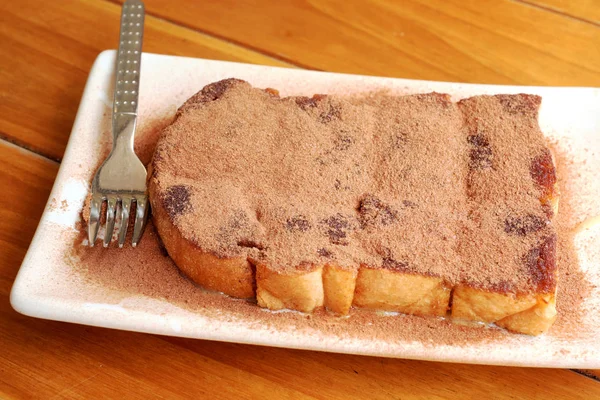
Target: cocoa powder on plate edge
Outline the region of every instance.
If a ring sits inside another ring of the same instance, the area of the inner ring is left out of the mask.
[[[97,246],[91,249],[83,244],[86,237],[86,226],[80,223],[78,232],[73,238],[72,254],[65,254],[65,259],[76,273],[84,277],[89,283],[121,292],[123,297],[146,296],[164,300],[172,304],[207,317],[222,320],[241,320],[250,325],[277,331],[317,331],[321,334],[344,338],[383,340],[391,343],[398,342],[418,341],[426,345],[467,345],[478,342],[499,342],[512,334],[504,330],[475,324],[467,326],[455,324],[446,319],[405,315],[388,315],[368,310],[352,309],[348,317],[339,317],[322,310],[317,311],[311,315],[296,312],[274,313],[256,306],[255,302],[230,298],[225,295],[204,290],[179,272],[162,245],[150,218],[143,239],[135,250],[129,246],[119,249],[112,245],[107,249]],[[557,253],[559,272],[557,302],[558,318],[547,334],[564,338],[576,338],[584,323],[581,306],[583,301],[590,293],[592,286],[580,269],[573,243],[574,231],[570,204],[574,194],[564,190],[564,182],[574,173],[573,164],[564,153],[554,151],[561,197],[560,210],[554,222],[558,234]],[[161,118],[152,126],[148,126],[136,135],[136,151],[145,164],[149,162],[160,131],[170,123],[171,118]],[[105,140],[102,144],[106,151],[110,146],[110,142]],[[88,201],[81,213],[87,213]]]

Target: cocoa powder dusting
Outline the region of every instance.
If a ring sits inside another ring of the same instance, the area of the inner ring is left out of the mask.
[[[531,258],[555,231],[540,201],[546,190],[536,170],[531,173],[531,161],[545,155],[546,148],[536,120],[540,97],[527,95],[476,96],[454,104],[447,95],[436,93],[402,96],[377,96],[350,98],[323,96],[283,98],[253,87],[243,81],[231,79],[210,84],[181,107],[174,122],[165,129],[152,161],[153,178],[157,192],[152,201],[161,201],[184,238],[217,257],[250,257],[281,272],[323,263],[320,249],[328,249],[330,260],[344,267],[390,268],[401,264],[404,271],[443,278],[451,285],[465,283],[482,288],[524,293],[534,290],[554,291],[554,274],[532,275]],[[186,187],[185,203],[171,194]],[[243,243],[262,243],[260,251]],[[548,280],[540,286],[539,277]]]
[[[500,95],[496,96],[477,96],[459,101],[459,106],[463,114],[470,150],[467,176],[466,201],[470,216],[461,223],[465,231],[460,239],[459,253],[470,282],[475,286],[513,292],[525,291],[552,292],[556,289],[554,247],[555,228],[544,211],[544,197],[553,190],[553,182],[536,179],[537,175],[532,173],[532,161],[549,153],[537,121],[541,97],[528,95]],[[550,158],[550,166],[553,173],[554,167]]]
[[[511,290],[531,288],[534,282],[520,275],[528,263],[502,258],[502,268],[482,268],[482,252],[495,252],[495,256],[505,257],[490,242],[499,236],[511,255],[522,257],[557,227],[556,242],[560,281],[557,298],[558,318],[548,335],[574,336],[581,321],[580,304],[591,289],[578,265],[570,222],[569,200],[574,194],[561,191],[561,210],[551,225],[533,199],[546,189],[521,183],[524,172],[493,170],[508,152],[517,151],[519,161],[531,160],[544,147],[531,106],[537,104],[528,97],[523,105],[513,105],[508,98],[480,97],[475,106],[482,108],[505,106],[506,112],[523,119],[516,123],[497,118],[481,125],[480,117],[465,118],[464,105],[456,105],[440,94],[399,97],[372,96],[357,100],[316,96],[312,98],[281,99],[272,93],[260,94],[245,84],[235,82],[222,91],[214,90],[202,97],[203,107],[185,103],[196,111],[191,116],[181,111],[175,124],[165,129],[167,135],[175,129],[189,131],[182,144],[162,140],[153,166],[163,168],[161,182],[165,195],[177,185],[187,190],[173,189],[173,214],[182,232],[211,251],[232,256],[257,247],[263,257],[289,269],[302,263],[335,259],[351,266],[364,262],[371,266],[415,271],[443,276],[450,281],[475,280],[491,286],[512,278]],[[78,262],[72,266],[92,282],[131,295],[151,296],[214,318],[236,318],[280,330],[314,329],[343,338],[378,339],[389,341],[417,341],[432,345],[465,345],[480,341],[501,341],[509,334],[499,329],[451,324],[448,320],[401,315],[385,316],[369,311],[352,309],[349,318],[339,318],[320,310],[309,318],[301,313],[268,313],[254,303],[203,290],[184,276],[168,257],[150,219],[139,248],[92,248],[82,245],[84,228],[73,249]],[[531,143],[524,145],[508,135],[499,140],[471,138],[497,128],[505,132],[526,128]],[[569,163],[558,153],[559,188],[571,172]],[[518,180],[520,186],[513,190],[494,187],[501,179]],[[154,148],[155,138],[141,135],[144,148]],[[228,116],[236,106],[247,111],[234,118]],[[184,147],[196,155],[192,160],[180,155]],[[240,173],[240,164],[247,170],[246,175],[257,178],[249,182]],[[200,162],[203,152],[210,152],[211,163]],[[177,168],[168,168],[175,155],[179,161]],[[493,175],[484,180],[479,175],[490,169]],[[252,160],[270,160],[264,165],[253,165]],[[300,129],[300,136],[287,135],[292,129]],[[438,164],[421,162],[424,158],[439,160]],[[198,135],[204,129],[211,129],[211,135]],[[306,180],[314,180],[314,186],[305,188]],[[281,249],[280,253],[268,253],[267,249]],[[485,210],[478,202],[495,208]],[[217,106],[221,95],[227,100]],[[508,196],[518,196],[514,203]]]

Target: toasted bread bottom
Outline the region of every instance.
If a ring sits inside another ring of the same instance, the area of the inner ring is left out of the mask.
[[[257,265],[256,273],[257,287],[257,301],[259,306],[275,310],[283,309],[287,308],[304,312],[312,312],[315,308],[323,306],[324,302],[324,295],[322,274],[323,270],[322,265],[309,272],[295,272],[287,274],[272,270],[268,267],[263,265]]]
[[[555,293],[519,295],[481,290],[467,285],[449,286],[442,278],[412,274],[391,270],[363,267],[351,269],[331,264],[320,265],[306,270],[283,273],[267,265],[254,265],[244,257],[232,258],[220,258],[203,251],[197,246],[184,238],[175,226],[160,201],[152,202],[153,219],[159,234],[170,256],[183,273],[200,286],[238,298],[256,298],[258,305],[272,310],[289,309],[310,313],[317,308],[324,307],[333,312],[342,315],[348,314],[352,306],[363,308],[426,316],[445,317],[449,311],[453,319],[493,323],[510,331],[532,335],[538,335],[546,331],[556,319],[556,304]],[[149,191],[155,190],[151,181]]]
[[[327,309],[333,312],[343,315],[347,314],[352,306],[357,278],[357,269],[345,269],[335,265],[327,264],[323,271],[323,283],[325,298],[324,304]]]
[[[506,317],[496,322],[497,325],[510,331],[532,335],[538,335],[546,332],[555,321],[557,316],[556,303],[556,296],[553,292],[552,294],[538,295],[536,305],[524,311]]]
[[[358,274],[353,304],[358,307],[390,311],[396,311],[408,314],[427,316],[445,316],[448,309],[451,291],[441,278],[418,275],[382,269],[373,269],[366,267],[362,267]]]

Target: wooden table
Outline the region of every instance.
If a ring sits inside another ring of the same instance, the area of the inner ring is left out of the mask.
[[[45,1],[0,1],[0,287],[0,398],[112,398],[122,395],[131,398],[344,398],[401,399],[418,398],[600,398],[600,372],[459,365],[308,352],[146,335],[33,319],[15,313],[8,302],[10,288],[33,234],[57,172],[90,67],[98,53],[117,44],[120,7],[117,2],[102,0]],[[436,80],[510,84],[600,86],[600,0],[450,0],[326,1],[210,0],[196,1],[148,0],[144,50],[148,52],[355,73]]]

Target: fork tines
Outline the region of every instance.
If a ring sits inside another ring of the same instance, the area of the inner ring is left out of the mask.
[[[90,207],[90,211],[88,235],[89,245],[94,246],[100,226],[100,218],[103,202],[106,201],[106,216],[105,229],[103,243],[104,247],[108,247],[112,239],[116,220],[119,219],[118,236],[118,243],[119,247],[123,247],[126,239],[130,220],[130,212],[132,208],[132,204],[135,203],[135,219],[132,240],[132,246],[136,247],[140,239],[145,223],[147,208],[147,195],[104,195],[95,193],[92,196]],[[120,212],[120,218],[117,218],[117,212]]]

